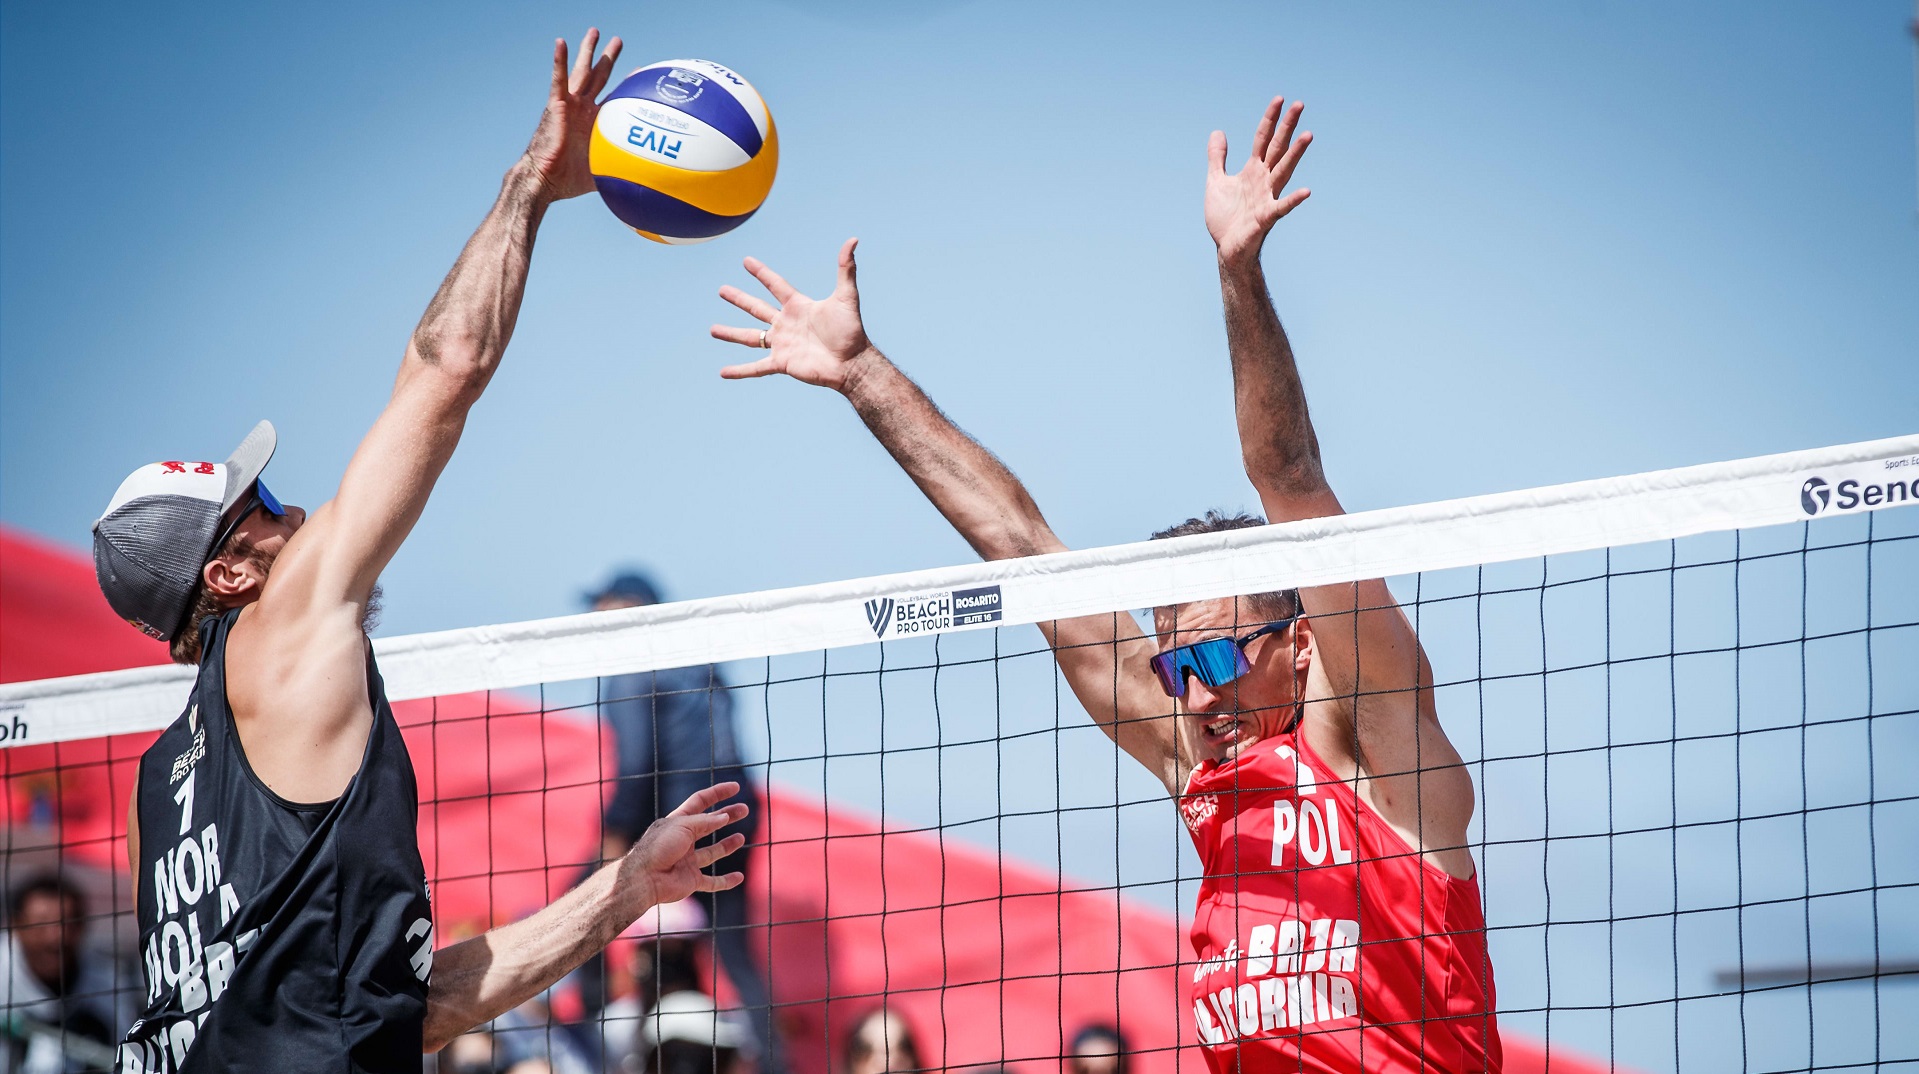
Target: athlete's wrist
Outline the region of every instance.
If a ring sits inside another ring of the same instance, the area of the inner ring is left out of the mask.
[[[554,192],[548,178],[530,155],[523,154],[506,172],[502,180],[501,200],[505,203],[536,208],[542,211],[560,198]]]
[[[1262,243],[1256,242],[1249,244],[1227,244],[1219,246],[1217,252],[1218,267],[1222,279],[1234,283],[1249,285],[1259,283],[1264,276],[1260,258]]]
[[[892,368],[889,359],[868,341],[864,346],[842,364],[842,375],[836,389],[857,408],[876,393],[884,390],[885,372]]]
[[[656,882],[648,865],[639,855],[640,848],[638,843],[608,870],[614,879],[605,893],[607,915],[615,920],[619,927],[614,932],[621,931],[660,901]]]

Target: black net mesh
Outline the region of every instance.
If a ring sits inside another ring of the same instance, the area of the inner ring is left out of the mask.
[[[1187,935],[1205,871],[1162,785],[1087,719],[1037,630],[1022,625],[899,638],[857,647],[397,704],[422,786],[421,839],[433,888],[438,944],[454,943],[546,905],[693,787],[743,774],[755,809],[739,892],[655,911],[584,968],[434,1059],[441,1071],[791,1070],[804,1072],[943,1069],[1198,1071],[1233,1068],[1239,1044],[1346,1030],[1385,1005],[1377,990],[1456,988],[1456,981],[1358,981],[1359,1013],[1295,999],[1311,1018],[1266,1015],[1257,979],[1285,962],[1239,950],[1233,976],[1252,990],[1193,1002],[1192,981],[1207,972]],[[1390,579],[1431,660],[1438,719],[1468,766],[1478,803],[1470,831],[1507,1070],[1814,1071],[1919,1069],[1919,512],[1893,511]],[[130,766],[151,733],[7,750],[7,1019],[0,1071],[78,1070],[100,1064],[143,991],[123,862]],[[1449,1069],[1438,1048],[1409,1067],[1376,1051],[1365,1069]],[[1213,877],[1226,888],[1275,883],[1269,868]]]

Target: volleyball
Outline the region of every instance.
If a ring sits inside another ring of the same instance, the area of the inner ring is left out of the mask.
[[[602,103],[590,145],[590,165],[599,194],[616,217],[645,237],[668,245],[705,242],[740,225],[758,210],[770,191],[778,164],[778,135],[762,97],[740,75],[721,65],[696,58],[651,63],[625,78]]]

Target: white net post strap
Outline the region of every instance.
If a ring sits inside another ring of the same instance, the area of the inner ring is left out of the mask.
[[[1028,623],[1286,588],[1393,576],[1781,524],[1919,502],[1919,434],[1895,438],[1232,531],[661,605],[380,639],[374,644],[391,699],[400,700],[865,644],[890,637]],[[182,711],[195,671],[169,665],[0,685],[0,720],[10,725],[9,747],[162,728]]]

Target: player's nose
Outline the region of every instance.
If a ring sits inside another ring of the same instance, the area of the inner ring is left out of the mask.
[[[1196,675],[1189,675],[1183,700],[1186,710],[1196,712],[1210,712],[1215,710],[1225,698],[1213,688],[1208,686]]]

